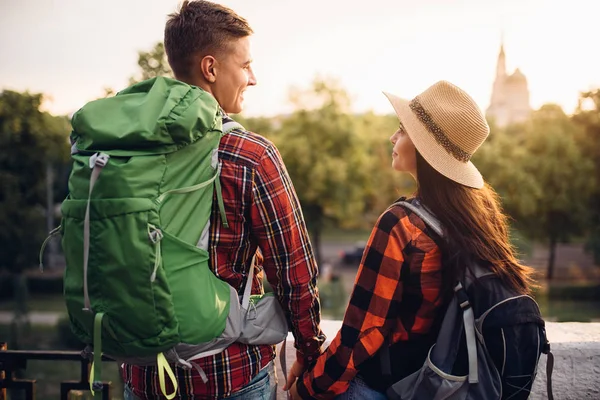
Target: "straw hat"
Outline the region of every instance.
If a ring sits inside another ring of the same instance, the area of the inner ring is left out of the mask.
[[[470,160],[472,156],[489,135],[489,127],[482,112],[471,97],[461,89],[446,81],[440,81],[430,87],[410,101],[405,100],[391,94],[384,92],[394,108],[397,115],[417,150],[430,165],[441,174],[454,181],[463,185],[475,188],[483,188],[484,182],[480,173]]]

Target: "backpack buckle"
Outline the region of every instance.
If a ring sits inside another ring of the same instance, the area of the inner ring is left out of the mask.
[[[454,290],[456,297],[458,301],[459,305],[463,311],[468,309],[471,308],[471,307],[468,296],[464,288],[460,282],[455,286]]]
[[[98,167],[102,168],[103,167],[107,164],[110,157],[108,154],[102,153],[96,153],[90,157],[89,161],[89,165],[90,169],[92,169],[97,166]]]

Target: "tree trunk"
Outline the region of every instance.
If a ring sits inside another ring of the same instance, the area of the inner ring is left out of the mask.
[[[320,223],[314,223],[310,231],[310,238],[313,248],[315,254],[315,258],[319,269],[319,274],[321,271],[322,254],[321,243],[321,228]]]
[[[303,210],[309,232],[311,244],[312,244],[315,257],[320,274],[322,268],[321,267],[322,257],[321,236],[323,225],[323,213],[321,207],[318,205],[310,204],[303,207]]]
[[[555,263],[556,253],[557,241],[556,237],[552,236],[550,237],[549,256],[547,274],[547,280],[550,281],[553,279]]]

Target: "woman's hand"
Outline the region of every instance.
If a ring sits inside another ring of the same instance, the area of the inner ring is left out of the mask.
[[[302,376],[302,374],[304,371],[304,367],[298,361],[294,361],[294,363],[291,368],[288,374],[286,382],[283,389],[285,391],[289,390],[292,386],[293,385],[295,386],[296,379]]]
[[[296,382],[294,382],[290,388],[289,391],[289,398],[291,398],[293,400],[302,400],[298,393],[296,385]]]
[[[290,369],[287,378],[286,383],[283,388],[284,391],[288,391],[288,398],[295,400],[300,398],[297,391],[296,384],[296,380],[301,377],[304,371],[304,366],[297,361],[296,360]]]

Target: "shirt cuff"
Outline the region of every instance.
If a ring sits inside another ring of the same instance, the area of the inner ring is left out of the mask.
[[[321,347],[316,340],[314,341],[310,340],[312,341],[308,341],[302,345],[302,349],[297,349],[296,354],[296,359],[298,363],[302,365],[304,370],[308,370],[316,363],[317,359],[321,353]]]

